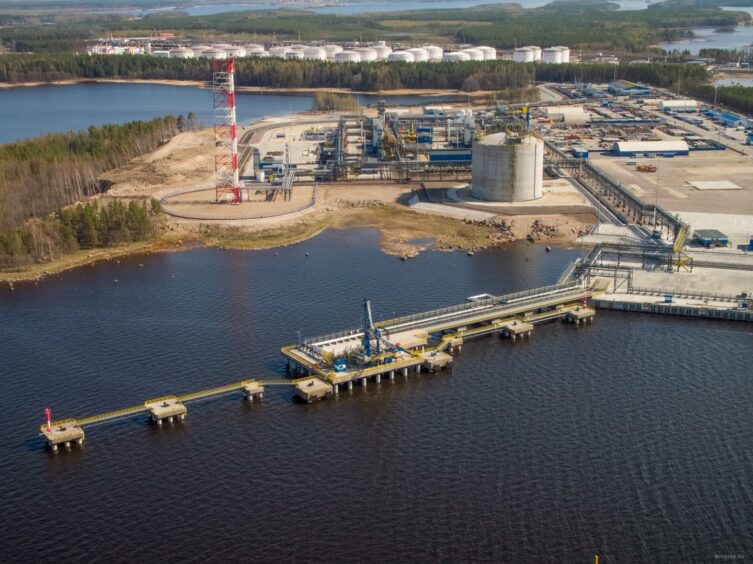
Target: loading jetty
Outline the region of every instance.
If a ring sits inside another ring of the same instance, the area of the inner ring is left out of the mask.
[[[520,292],[499,296],[474,297],[461,304],[373,323],[370,304],[366,299],[363,304],[363,322],[360,327],[323,336],[301,339],[298,343],[281,347],[291,378],[251,379],[180,395],[173,395],[150,399],[141,404],[94,415],[53,421],[49,413],[47,422],[40,426],[40,434],[52,452],[83,445],[87,427],[133,417],[143,417],[145,421],[161,427],[181,423],[187,416],[189,402],[235,393],[250,402],[261,401],[267,387],[289,387],[297,399],[307,403],[338,395],[343,390],[353,390],[355,384],[365,389],[370,383],[379,384],[384,380],[395,382],[397,377],[405,378],[424,372],[430,373],[451,367],[454,355],[462,351],[462,346],[468,339],[493,334],[516,341],[530,337],[536,325],[544,322],[560,320],[576,327],[591,324],[596,311],[585,304],[601,290],[580,281],[571,281]]]

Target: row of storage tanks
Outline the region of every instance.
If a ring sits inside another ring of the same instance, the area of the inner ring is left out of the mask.
[[[569,47],[563,46],[554,46],[543,49],[538,46],[527,46],[515,49],[513,56],[514,62],[539,62],[555,64],[570,63],[570,51]]]
[[[274,57],[292,60],[314,60],[344,62],[400,61],[407,62],[446,61],[474,61],[493,60],[497,58],[496,48],[484,46],[465,49],[454,52],[446,52],[440,47],[431,45],[427,46],[395,51],[385,43],[381,42],[372,47],[359,47],[347,50],[338,45],[311,46],[299,45],[270,47],[267,51],[263,46],[254,44],[242,46],[225,44],[209,46],[180,47],[170,50],[170,58],[198,58],[219,59],[249,57]]]

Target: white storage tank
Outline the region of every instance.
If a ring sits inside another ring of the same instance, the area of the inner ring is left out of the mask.
[[[472,172],[471,193],[473,197],[484,200],[506,202],[528,201],[540,198],[543,194],[543,177],[544,145],[542,140],[530,135],[522,137],[510,136],[504,133],[494,133],[474,143],[472,149]]]
[[[556,47],[550,47],[543,50],[542,59],[542,63],[558,64],[562,64],[562,54],[560,49]]]
[[[285,55],[285,59],[290,60],[302,60],[304,59],[304,55],[303,51],[295,50],[289,50]]]
[[[344,51],[343,47],[336,45],[330,44],[323,47],[325,51],[326,55],[328,59],[334,59],[336,54]]]
[[[526,49],[530,49],[533,53],[533,58],[534,62],[543,60],[542,59],[542,48],[539,46],[530,45],[532,46],[525,46]]]
[[[519,48],[516,48],[514,52],[513,59],[516,62],[525,63],[530,62],[534,62],[534,51],[529,47],[523,47]]]
[[[484,60],[496,60],[497,56],[497,53],[495,48],[487,46],[481,46],[476,49],[481,50],[484,55]]]
[[[557,46],[561,53],[561,62],[564,63],[569,63],[570,61],[570,48],[565,46]]]
[[[246,51],[247,56],[252,56],[253,53],[256,53],[265,51],[264,47],[262,45],[256,44],[245,44],[244,47]]]
[[[200,58],[206,58],[205,53],[213,49],[207,45],[199,45],[197,46],[192,46],[191,48],[193,52],[195,57]]]
[[[443,56],[443,49],[440,47],[432,45],[424,47],[428,55],[428,60],[433,61],[438,61],[442,60]]]
[[[260,51],[255,51],[247,52],[247,57],[258,58],[266,58],[270,56],[269,52],[268,52],[264,50]]]
[[[428,51],[424,48],[418,47],[416,48],[412,48],[407,51],[414,55],[413,56],[415,62],[423,62],[428,61]]]
[[[335,54],[335,59],[334,57],[335,62],[343,63],[352,62],[360,62],[360,56],[358,52],[352,51],[342,51]]]
[[[465,52],[449,52],[443,54],[443,60],[449,62],[459,62],[472,60],[469,54]]]
[[[414,62],[414,56],[412,52],[406,51],[393,51],[388,57],[388,61],[409,62]]]
[[[203,52],[201,55],[202,57],[215,60],[221,60],[227,58],[227,53],[223,50],[214,48]]]
[[[470,48],[468,49],[464,49],[463,52],[467,53],[472,61],[483,61],[485,57],[483,51],[478,49]]]
[[[290,48],[286,46],[275,46],[268,49],[270,58],[271,57],[285,58],[288,51],[290,51]]]
[[[389,56],[392,52],[392,48],[388,46],[384,45],[377,45],[374,49],[377,55],[377,60],[387,60]]]
[[[306,47],[303,51],[303,55],[304,59],[313,60],[326,60],[327,57],[325,49],[321,47],[309,46],[311,47]]]
[[[178,47],[170,50],[170,58],[176,58],[185,59],[194,58],[194,53],[192,49],[185,47]]]
[[[374,48],[368,47],[360,47],[353,50],[358,53],[360,57],[360,62],[372,62],[377,60],[377,52]]]
[[[246,56],[246,49],[241,46],[230,46],[225,50],[229,58],[241,58]]]

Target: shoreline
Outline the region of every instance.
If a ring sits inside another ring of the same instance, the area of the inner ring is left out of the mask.
[[[494,248],[503,248],[509,244],[526,242],[531,245],[554,245],[571,249],[576,244],[564,233],[531,241],[522,232],[511,237],[497,237],[495,229],[437,215],[415,212],[392,204],[375,208],[364,208],[349,210],[336,210],[293,225],[281,225],[265,228],[222,227],[200,226],[199,230],[187,229],[169,230],[155,240],[131,243],[116,247],[80,250],[50,262],[34,264],[27,269],[16,271],[0,272],[0,283],[8,284],[12,290],[15,284],[37,282],[63,272],[105,261],[155,253],[184,251],[199,246],[215,247],[224,250],[228,249],[251,251],[276,249],[304,242],[317,236],[327,229],[376,229],[380,235],[379,247],[381,252],[402,260],[414,258],[424,251],[473,253]],[[432,240],[419,244],[411,243],[413,239]]]
[[[295,87],[279,88],[252,86],[236,86],[236,91],[241,92],[264,94],[268,93],[286,95],[312,94],[318,92],[331,92],[343,94],[397,96],[413,95],[425,97],[442,96],[461,96],[473,98],[485,97],[495,93],[491,90],[481,90],[473,92],[468,92],[452,89],[399,89],[366,91],[343,88],[311,87]],[[159,79],[91,78],[74,78],[62,80],[14,83],[0,82],[0,90],[16,88],[29,88],[45,86],[60,86],[82,84],[125,84],[129,83],[146,84],[154,84],[211,89],[211,84],[207,81]]]

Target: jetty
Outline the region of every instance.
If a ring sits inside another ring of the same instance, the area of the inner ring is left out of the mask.
[[[281,350],[292,378],[264,379],[249,379],[180,395],[170,395],[149,399],[142,404],[79,418],[48,422],[39,428],[51,451],[83,445],[86,427],[138,416],[160,427],[169,427],[184,422],[191,402],[235,393],[251,402],[262,400],[266,387],[275,386],[291,388],[295,397],[307,403],[337,396],[343,390],[352,391],[355,385],[365,388],[371,383],[379,384],[384,380],[394,382],[397,377],[408,378],[410,374],[432,373],[451,367],[455,354],[461,352],[463,344],[470,339],[492,334],[515,341],[531,338],[535,325],[549,321],[560,320],[579,327],[593,322],[595,310],[586,304],[600,289],[585,285],[580,281],[571,281],[501,296],[475,296],[463,303],[439,309],[417,313],[372,324],[369,301],[364,302],[367,316],[362,327],[300,340],[297,344],[283,346]]]

